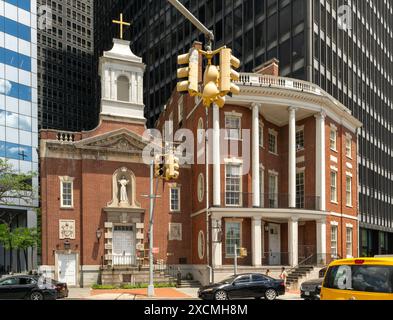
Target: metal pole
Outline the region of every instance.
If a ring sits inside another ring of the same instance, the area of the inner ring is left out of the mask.
[[[205,146],[206,151],[205,149],[206,156],[205,165],[206,173],[205,171],[206,179],[206,188],[205,186],[206,192],[206,256],[207,264],[209,271],[209,281],[212,282],[213,280],[213,271],[211,266],[210,265],[210,230],[209,223],[210,225],[209,212],[209,138],[208,134],[209,124],[209,110],[210,109],[206,108],[206,123]]]
[[[152,160],[150,166],[150,205],[149,226],[149,277],[148,296],[153,298],[154,294],[153,270],[153,217],[154,195],[154,189],[153,185],[154,177],[154,160]]]
[[[238,268],[237,265],[237,245],[235,242],[234,248],[235,252],[234,259],[234,275],[237,275]]]
[[[211,50],[212,41],[214,41],[214,35],[212,31],[208,29],[182,4],[177,0],[169,0],[167,1],[171,4],[184,16],[198,29],[208,38],[208,45]]]

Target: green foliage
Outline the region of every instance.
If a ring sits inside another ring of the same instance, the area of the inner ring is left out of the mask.
[[[0,224],[0,244],[7,250],[11,249],[10,248],[11,242],[11,235],[10,230],[8,225],[4,224]]]
[[[136,289],[147,288],[149,284],[140,283],[142,284],[129,285],[131,284],[123,284],[119,286],[113,285],[102,285],[94,284],[91,289],[100,290],[105,290],[128,289]],[[171,288],[176,287],[176,284],[172,283],[156,283],[154,284],[155,288]]]
[[[36,228],[17,228],[11,232],[11,237],[12,247],[17,249],[26,250],[29,248],[35,247],[38,244],[39,240],[39,236]]]
[[[32,184],[32,178],[36,175],[32,173],[25,174],[17,172],[13,169],[11,164],[6,160],[0,159],[0,205],[7,205],[12,204],[13,200],[18,199],[22,199],[28,203],[29,203],[33,200],[34,194]]]

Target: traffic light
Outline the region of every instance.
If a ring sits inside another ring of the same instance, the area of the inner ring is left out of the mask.
[[[225,48],[220,51],[220,67],[219,86],[220,92],[225,95],[231,95],[240,93],[240,88],[232,82],[234,81],[238,81],[240,77],[239,73],[232,68],[236,69],[240,67],[240,60],[232,55],[232,49]]]
[[[220,94],[220,91],[218,86],[219,74],[220,76],[219,71],[217,67],[215,65],[209,64],[206,69],[204,75],[204,86],[202,95],[203,101],[205,107],[210,107],[212,103],[216,101]]]
[[[157,155],[155,158],[155,166],[154,173],[156,178],[162,178],[164,177],[165,169],[164,171],[165,161],[165,157],[161,155]]]
[[[179,170],[180,168],[179,163],[179,159],[172,153],[171,153],[166,156],[165,165],[165,174],[164,178],[168,181],[170,180],[174,180],[178,179],[179,175]]]
[[[181,93],[186,93],[188,92],[191,96],[195,96],[198,92],[199,68],[199,51],[195,48],[191,48],[189,53],[178,56],[178,65],[182,67],[177,70],[177,77],[179,81],[177,85],[177,91]]]

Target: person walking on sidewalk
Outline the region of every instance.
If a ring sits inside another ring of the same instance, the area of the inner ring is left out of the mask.
[[[286,272],[285,267],[282,267],[282,271],[280,275],[280,280],[281,278],[284,282],[285,288],[287,284],[287,279],[288,275],[287,270]]]

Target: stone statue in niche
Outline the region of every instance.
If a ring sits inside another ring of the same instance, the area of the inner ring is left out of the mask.
[[[118,181],[120,185],[120,195],[119,199],[120,205],[127,204],[125,205],[129,205],[129,203],[127,191],[127,185],[129,184],[129,180],[126,179],[125,176],[121,176],[123,177]]]

